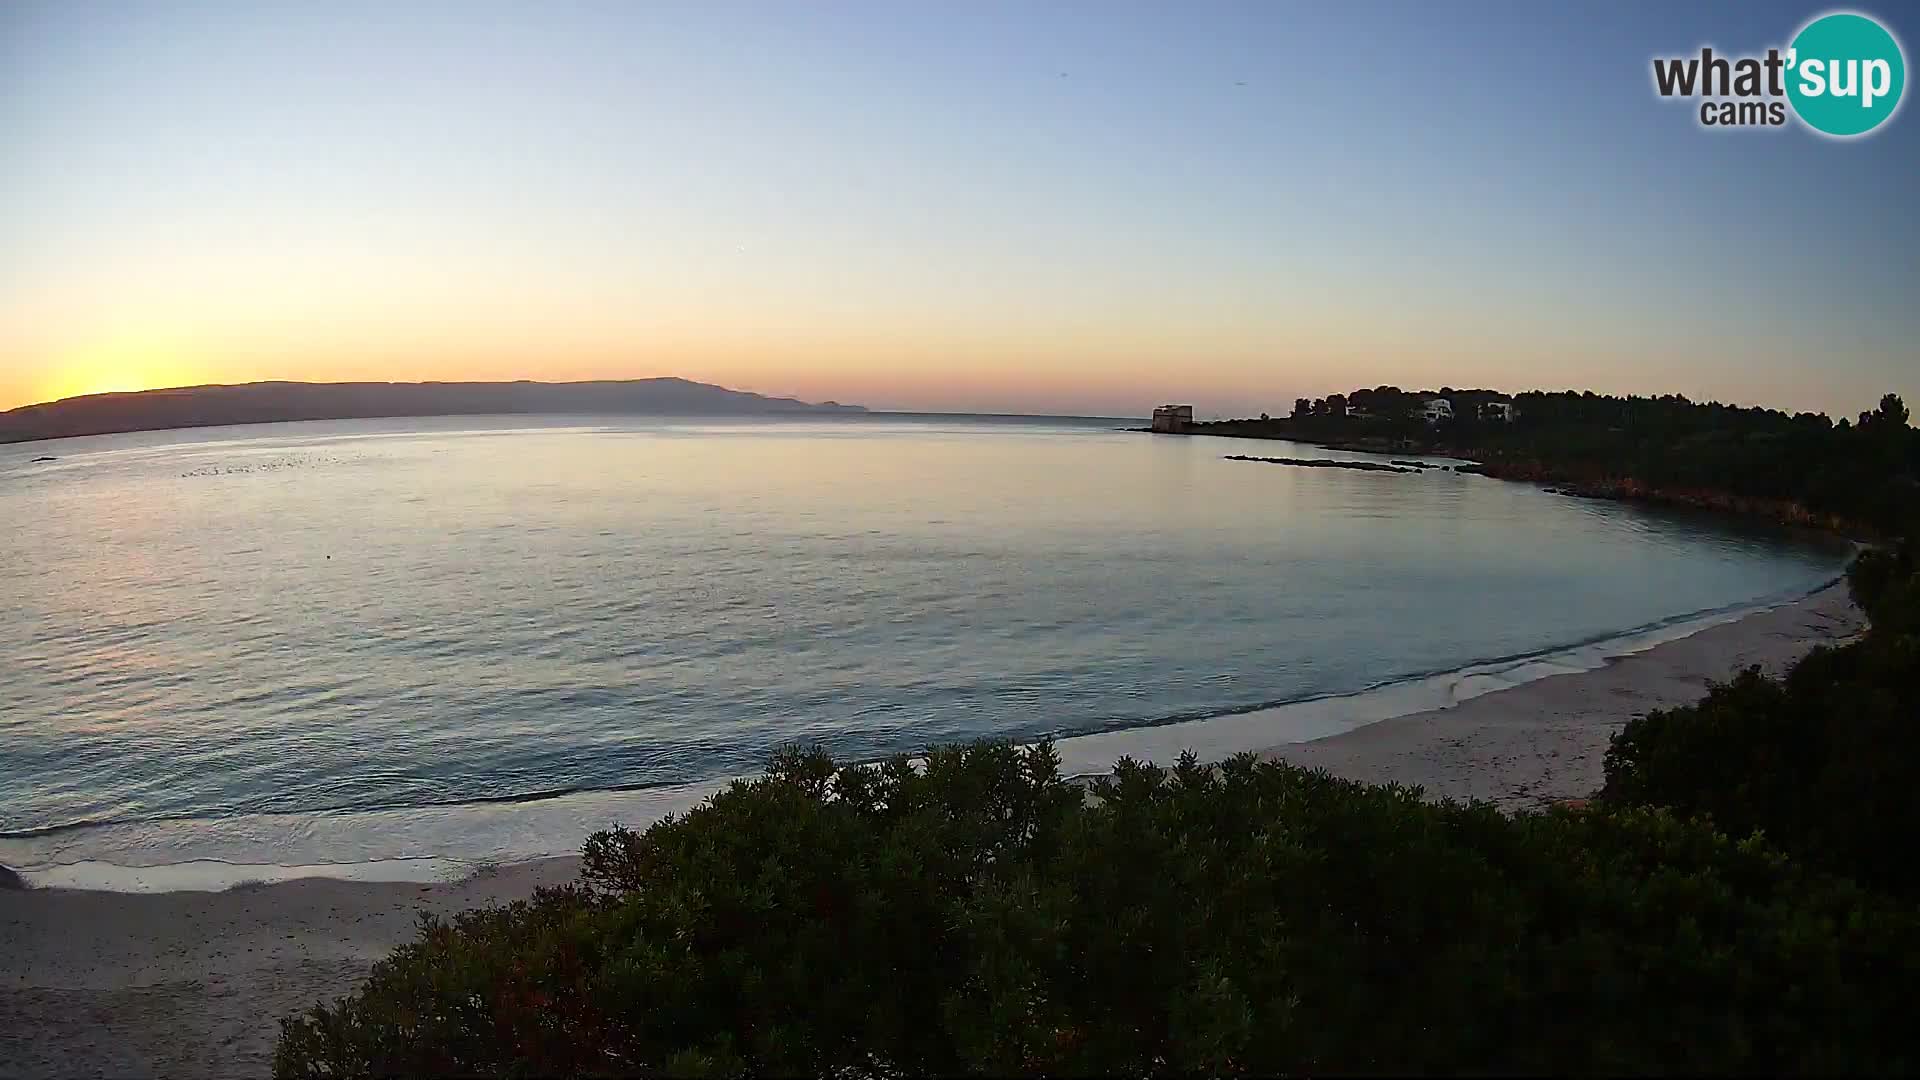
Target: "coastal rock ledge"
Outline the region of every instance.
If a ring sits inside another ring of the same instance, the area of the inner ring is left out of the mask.
[[[1332,459],[1305,459],[1282,457],[1262,457],[1243,455],[1226,455],[1224,460],[1261,462],[1309,468],[1340,468],[1360,471],[1408,474],[1415,473],[1418,469],[1370,462]]]

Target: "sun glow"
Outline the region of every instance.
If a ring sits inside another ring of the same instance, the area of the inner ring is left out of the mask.
[[[54,365],[38,396],[46,402],[99,394],[122,393],[191,385],[205,381],[203,372],[179,348],[148,341],[136,342],[111,342],[77,352]]]

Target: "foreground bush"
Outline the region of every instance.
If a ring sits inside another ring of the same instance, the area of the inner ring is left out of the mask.
[[[1868,615],[1877,634],[1888,636],[1920,633],[1920,542],[1908,538],[1894,547],[1864,551],[1849,568],[1848,579],[1854,599]]]
[[[1187,760],[1170,772],[1125,763],[1089,794],[1061,780],[1052,750],[984,745],[935,751],[924,767],[837,768],[821,754],[782,753],[765,778],[737,784],[694,812],[646,831],[597,834],[587,845],[581,884],[423,928],[352,997],[284,1022],[275,1071],[285,1077],[388,1073],[931,1074],[1482,1070],[1898,1070],[1915,1066],[1907,1020],[1920,952],[1911,916],[1835,879],[1809,877],[1757,840],[1741,842],[1659,811],[1505,817],[1488,808],[1424,803],[1409,789],[1364,786],[1245,757],[1212,771]]]
[[[1655,712],[1628,724],[1615,738],[1607,755],[1604,800],[1615,804],[1666,806],[1685,816],[1705,815],[1735,836],[1759,831],[1799,860],[1910,898],[1920,898],[1920,868],[1909,848],[1920,831],[1920,801],[1913,797],[1914,777],[1920,763],[1920,582],[1915,549],[1910,545],[1861,556],[1850,574],[1855,598],[1873,622],[1865,640],[1835,649],[1818,649],[1778,680],[1751,669],[1692,706]]]

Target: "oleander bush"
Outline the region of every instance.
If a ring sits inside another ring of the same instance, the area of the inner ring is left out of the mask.
[[[1171,771],[1127,762],[1086,789],[1062,779],[1052,748],[976,744],[873,767],[841,767],[819,752],[782,751],[763,778],[737,783],[688,815],[591,838],[579,882],[506,907],[423,921],[418,938],[378,966],[359,993],[284,1021],[274,1069],[280,1077],[447,1073],[893,1076],[960,1073],[1898,1071],[1920,1066],[1909,1024],[1920,950],[1914,909],[1797,865],[1766,842],[1646,807],[1505,816],[1486,806],[1425,802],[1415,789],[1364,785],[1245,756],[1211,770],[1186,757]]]

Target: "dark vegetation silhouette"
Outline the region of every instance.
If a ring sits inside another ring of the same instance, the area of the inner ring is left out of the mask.
[[[1822,414],[1694,403],[1681,396],[1615,397],[1582,392],[1504,394],[1489,390],[1406,391],[1385,385],[1318,400],[1298,399],[1292,417],[1195,424],[1194,433],[1305,440],[1350,449],[1445,454],[1472,459],[1489,475],[1556,484],[1580,494],[1681,503],[1765,515],[1779,520],[1855,533],[1895,536],[1910,532],[1920,503],[1920,434],[1911,425],[1907,407],[1897,395],[1887,394],[1875,409],[1835,423]],[[1446,396],[1453,404],[1454,420],[1430,424],[1410,414],[1431,396]],[[1510,423],[1493,417],[1483,407],[1494,402],[1510,403],[1516,413]]]
[[[1920,863],[1913,858],[1913,838],[1920,834],[1920,804],[1913,792],[1916,765],[1920,767],[1920,559],[1912,540],[1860,555],[1850,573],[1851,588],[1873,627],[1861,641],[1813,651],[1783,678],[1773,679],[1751,668],[1692,706],[1653,712],[1626,725],[1608,751],[1602,801],[1620,805],[1656,804],[1689,816],[1705,816],[1738,836],[1758,832],[1798,860],[1920,903]]]
[[[796,748],[685,816],[589,839],[579,882],[503,907],[423,922],[417,939],[377,966],[360,992],[284,1021],[274,1069],[283,1078],[383,1073],[744,1075],[1121,1074],[1332,1072],[1604,1072],[1901,1073],[1920,1069],[1911,1011],[1920,989],[1920,879],[1909,854],[1920,818],[1909,790],[1920,758],[1920,548],[1905,538],[1860,555],[1848,580],[1872,627],[1860,641],[1817,651],[1779,679],[1748,670],[1695,705],[1653,713],[1620,731],[1606,758],[1606,785],[1589,806],[1510,815],[1243,756],[1212,768],[1185,757],[1172,770],[1125,762],[1086,790],[1062,778],[1053,748],[976,744],[861,768]],[[1774,453],[1775,421],[1667,403],[1658,439],[1720,447],[1730,480],[1896,528],[1903,516],[1879,499],[1911,469],[1914,435],[1896,398],[1853,425],[1786,420],[1827,463],[1770,482],[1745,467]],[[1557,462],[1578,461],[1591,444],[1517,430],[1510,445],[1549,447]],[[1719,430],[1691,427],[1704,414],[1736,419]],[[1583,397],[1561,404],[1620,418]]]
[[[1914,1067],[1909,1008],[1920,979],[1913,907],[1797,865],[1767,844],[1650,807],[1505,816],[1490,807],[1426,803],[1412,789],[1363,785],[1243,755],[1213,770],[1186,757],[1171,771],[1126,762],[1086,793],[1061,779],[1052,749],[982,744],[934,751],[925,766],[840,767],[819,752],[782,752],[762,779],[739,783],[686,817],[589,841],[581,882],[506,907],[424,922],[418,939],[378,966],[360,994],[285,1022],[277,1075],[630,1073],[874,1076],[1329,1071],[1883,1071]]]
[[[359,993],[283,1021],[277,1075],[634,1073],[859,1075],[1256,1072],[1907,1072],[1920,1066],[1909,1025],[1920,978],[1920,879],[1910,867],[1919,571],[1908,547],[1862,557],[1852,583],[1875,623],[1864,641],[1814,654],[1781,680],[1747,672],[1697,706],[1654,714],[1621,732],[1607,758],[1607,786],[1590,808],[1504,815],[1487,806],[1424,802],[1416,789],[1363,785],[1243,755],[1213,770],[1186,757],[1170,771],[1127,762],[1086,791],[1062,779],[1052,748],[977,744],[860,768],[795,748],[685,817],[589,839],[580,882],[508,906],[423,922],[418,938],[378,966]]]

